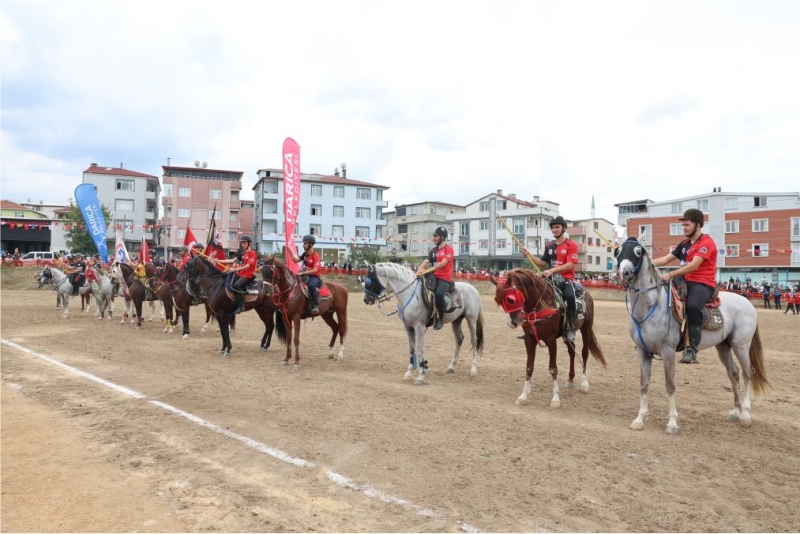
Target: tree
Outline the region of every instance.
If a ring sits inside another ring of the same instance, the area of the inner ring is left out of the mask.
[[[95,243],[88,230],[82,213],[79,207],[71,200],[66,217],[63,223],[67,228],[64,233],[66,238],[66,246],[74,253],[79,253],[93,255],[98,252]],[[105,205],[101,205],[103,216],[107,224],[112,220],[110,211]]]
[[[352,245],[349,251],[348,261],[355,267],[364,267],[367,263],[374,264],[381,262],[382,258],[379,253],[379,247],[371,245],[362,245],[360,246]]]

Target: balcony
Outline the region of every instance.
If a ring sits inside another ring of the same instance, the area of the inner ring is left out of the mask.
[[[146,199],[151,200],[155,200],[156,198],[156,191],[147,190],[145,196]]]
[[[145,214],[145,219],[148,220],[155,220],[156,218],[155,212],[153,211],[146,211]]]
[[[144,231],[143,236],[145,240],[153,241],[154,239],[154,234],[151,230],[150,232],[145,232]]]

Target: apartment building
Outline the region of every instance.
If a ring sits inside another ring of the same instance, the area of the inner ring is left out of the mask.
[[[19,204],[9,200],[0,200],[0,248],[10,254],[16,249],[22,254],[33,251],[50,251],[52,221],[47,215],[26,205]]]
[[[568,237],[578,245],[579,257],[576,267],[575,272],[611,274],[614,270],[614,258],[612,246],[607,243],[604,239],[614,240],[614,224],[602,218],[592,218],[569,221]]]
[[[516,194],[504,194],[501,188],[494,193],[489,194],[466,205],[463,213],[450,214],[446,216],[453,236],[452,245],[456,254],[455,268],[469,268],[475,267],[497,269],[501,270],[529,266],[529,262],[522,254],[517,242],[521,243],[530,252],[535,255],[541,255],[547,242],[554,239],[549,227],[549,222],[558,215],[558,203],[541,199],[537,195],[530,201],[517,198]]]
[[[83,173],[82,183],[94,184],[100,203],[108,208],[113,220],[106,222],[112,225],[107,235],[111,245],[109,249],[113,250],[115,236],[113,228],[119,226],[122,230],[123,239],[129,251],[134,252],[140,249],[142,237],[146,239],[151,246],[156,245],[155,237],[158,226],[158,216],[161,190],[158,177],[126,169],[121,165],[117,167],[100,166],[96,163],[92,163]]]
[[[197,162],[194,167],[162,165],[163,194],[162,198],[163,206],[162,222],[165,231],[160,246],[173,249],[183,244],[188,227],[198,240],[206,241],[213,217],[217,228],[222,246],[230,250],[237,250],[239,234],[253,232],[252,215],[248,215],[247,200],[244,209],[241,194],[243,172],[239,171],[206,168],[205,163],[201,164]]]
[[[449,235],[452,236],[452,229],[446,218],[447,216],[466,212],[464,206],[435,201],[426,201],[412,204],[396,205],[393,211],[383,212],[386,220],[387,245],[383,253],[388,258],[418,263],[424,259],[433,245],[432,238],[434,230],[441,226],[448,228]]]
[[[704,232],[713,238],[719,250],[717,266],[717,281],[723,281],[732,278],[760,280],[764,278],[773,283],[783,284],[800,282],[800,193],[723,192],[721,188],[714,188],[711,193],[645,204],[640,212],[628,218],[628,235],[639,239],[655,258],[667,254],[683,239],[680,217],[687,208],[698,208],[706,214]]]
[[[373,246],[382,249],[386,246],[386,221],[382,214],[388,203],[384,199],[384,192],[389,187],[348,178],[344,167],[341,174],[337,170],[333,175],[311,174],[301,173],[300,202],[294,238],[300,251],[303,234],[314,234],[317,244],[315,248],[324,262],[343,263],[346,259],[350,248],[357,246]],[[258,181],[253,188],[255,201],[254,245],[260,253],[268,254],[282,253],[285,242],[285,224],[283,212],[284,191],[283,170],[267,168],[258,170]]]

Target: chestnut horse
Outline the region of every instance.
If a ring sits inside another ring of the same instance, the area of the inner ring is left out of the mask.
[[[565,308],[562,297],[551,280],[542,277],[529,269],[515,269],[508,272],[505,281],[499,280],[492,275],[490,279],[495,286],[495,301],[508,315],[508,327],[515,328],[521,324],[525,335],[524,340],[527,353],[526,378],[522,393],[516,401],[516,405],[527,405],[531,388],[531,378],[533,374],[537,345],[549,348],[549,367],[553,382],[550,406],[555,408],[560,406],[557,360],[557,339],[563,332]],[[589,351],[605,368],[606,364],[601,348],[593,331],[593,300],[590,294],[584,290],[585,305],[583,310],[579,309],[575,328],[580,331],[583,344],[582,353],[583,374],[580,390],[586,394],[589,390],[589,384],[586,370]],[[575,374],[575,343],[565,342],[570,356],[570,368],[567,389],[572,388]]]
[[[136,328],[142,327],[142,304],[145,300],[151,302],[158,300],[156,294],[158,290],[155,274],[155,267],[151,264],[145,264],[145,277],[140,277],[130,265],[123,263],[117,263],[121,271],[123,279],[128,288],[130,299],[134,304],[136,316]]]
[[[157,296],[162,302],[165,310],[166,322],[164,333],[172,333],[173,329],[177,324],[177,316],[181,317],[183,327],[181,341],[189,338],[190,331],[189,324],[191,306],[197,305],[193,295],[189,292],[185,275],[172,264],[167,264],[157,268],[156,272],[160,288]],[[207,298],[200,299],[204,306],[207,317],[201,332],[205,332],[214,316],[208,306]],[[262,348],[266,349],[263,339]],[[232,321],[232,328],[236,321]]]
[[[200,256],[196,256],[187,262],[184,268],[186,275],[194,279],[199,287],[206,292],[208,307],[217,319],[223,344],[218,354],[225,356],[230,356],[232,347],[230,336],[230,329],[235,321],[235,316],[232,312],[235,302],[234,297],[228,287],[227,280],[228,276],[220,271],[209,261]],[[260,350],[264,350],[269,344],[274,326],[273,314],[275,310],[272,300],[273,287],[264,281],[258,284],[258,294],[244,294],[244,301],[245,311],[255,310],[266,327]]]
[[[292,351],[292,344],[288,342],[294,329],[293,341],[295,352],[294,370],[299,370],[300,366],[299,340],[301,320],[312,316],[308,314],[309,302],[305,287],[292,272],[285,263],[273,256],[268,259],[262,269],[262,276],[265,281],[271,281],[275,289],[273,297],[275,305],[278,309],[276,316],[276,326],[279,339],[287,345],[286,355],[281,365],[288,365]],[[333,282],[325,282],[319,291],[319,315],[332,330],[332,337],[329,344],[329,358],[334,358],[334,346],[338,334],[340,341],[339,359],[344,358],[344,346],[347,329],[347,314],[348,292],[344,286]],[[336,319],[332,318],[335,312]]]

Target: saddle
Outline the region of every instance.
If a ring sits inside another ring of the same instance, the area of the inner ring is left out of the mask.
[[[262,285],[265,289],[269,288],[269,293],[263,292],[266,294],[271,294],[272,285],[266,282],[260,282],[255,278],[253,278],[245,285],[244,290],[243,303],[252,302],[258,299],[261,293]],[[235,278],[233,272],[226,277],[225,286],[226,294],[231,300],[235,300],[235,291],[232,285]]]
[[[703,329],[712,331],[721,330],[724,324],[722,315],[719,307],[721,303],[719,296],[719,291],[716,287],[712,295],[706,303],[701,311],[702,315],[702,323]],[[682,325],[682,333],[686,325],[685,318],[685,302],[688,296],[688,289],[685,281],[683,277],[676,277],[672,283],[672,298],[673,303],[672,310],[674,318]]]
[[[563,282],[572,284],[575,296],[575,301],[577,313],[576,314],[575,329],[578,330],[581,323],[585,316],[586,305],[585,300],[585,288],[576,280],[565,280]],[[558,311],[561,319],[559,335],[562,335],[567,325],[567,317],[566,310],[567,304],[562,291],[558,284],[555,284]]]
[[[427,327],[432,326],[438,316],[438,310],[435,304],[436,279],[433,273],[426,273],[423,278],[423,302],[429,313],[429,318],[426,324]],[[453,281],[450,286],[448,293],[446,297],[449,301],[449,305],[444,313],[449,313],[463,306],[462,298]]]

